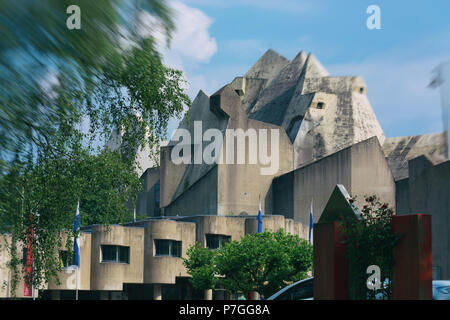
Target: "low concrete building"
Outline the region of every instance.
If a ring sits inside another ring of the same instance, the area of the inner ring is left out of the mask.
[[[82,227],[80,238],[80,266],[78,273],[64,253],[65,242],[59,253],[62,265],[61,271],[58,275],[59,284],[54,281],[41,288],[40,296],[46,299],[75,299],[76,289],[80,299],[100,299],[104,300],[127,299],[204,299],[206,293],[194,289],[189,281],[189,277],[183,263],[188,248],[196,243],[211,249],[216,249],[229,240],[239,240],[247,234],[255,234],[257,226],[256,216],[191,216],[187,217],[153,218],[129,224],[105,226],[98,225]],[[281,228],[292,234],[305,238],[308,231],[304,226],[282,216],[263,215],[263,229],[275,231]],[[11,297],[10,286],[11,276],[6,264],[11,259],[4,244],[0,253],[0,282],[4,284],[0,293],[0,298]],[[206,294],[213,299],[231,298],[224,291],[219,290]],[[19,281],[15,296],[19,298],[23,297],[23,281]],[[8,236],[3,236],[1,241],[8,241]]]

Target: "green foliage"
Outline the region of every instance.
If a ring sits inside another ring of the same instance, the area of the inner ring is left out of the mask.
[[[392,272],[394,264],[393,249],[397,242],[398,236],[392,231],[391,224],[393,209],[386,203],[381,203],[378,196],[365,196],[366,203],[361,211],[361,217],[358,219],[343,219],[343,228],[346,240],[347,248],[347,253],[349,261],[350,289],[350,299],[374,299],[381,294],[385,300],[391,298]],[[376,265],[380,267],[381,273],[381,283],[382,285],[380,290],[368,290],[366,282],[369,276],[366,272],[368,267],[372,265]]]
[[[215,274],[215,269],[214,260],[216,255],[216,251],[201,247],[197,242],[187,250],[187,255],[189,259],[183,259],[183,263],[186,268],[191,276],[191,281],[194,288],[199,289],[207,289],[212,288],[216,285],[217,281]]]
[[[45,139],[52,134],[53,125],[72,112],[70,106],[54,103],[49,84],[44,81],[66,79],[66,86],[70,87],[66,94],[88,94],[99,73],[109,62],[117,60],[123,53],[120,43],[125,39],[130,43],[139,43],[144,39],[138,32],[138,17],[145,11],[158,18],[168,37],[175,26],[171,17],[171,11],[164,0],[132,0],[128,1],[116,0],[102,1],[80,0],[74,1],[70,0],[20,1],[0,0],[0,162],[8,158],[8,154],[31,139],[36,140]],[[66,21],[69,16],[66,12],[69,5],[78,5],[81,12],[81,30],[69,30],[66,25]],[[81,110],[81,105],[76,105],[75,110]]]
[[[128,156],[128,160],[132,163],[136,152],[139,148],[143,148],[147,145],[154,146],[162,139],[166,137],[166,130],[169,119],[173,117],[181,118],[184,106],[189,106],[190,101],[183,88],[186,83],[182,76],[181,71],[171,69],[164,66],[159,53],[155,50],[152,39],[144,39],[138,46],[108,62],[87,100],[86,107],[86,114],[90,117],[92,134],[96,131],[107,139],[111,138],[111,133],[118,128],[121,132],[121,153],[124,158]]]
[[[197,245],[190,248],[187,253],[188,259],[184,260],[188,272],[192,277],[192,282],[197,289],[207,289],[219,286],[234,294],[246,294],[255,291],[267,297],[290,283],[306,278],[308,273],[312,268],[313,253],[312,246],[305,240],[301,239],[297,236],[285,233],[282,229],[276,232],[267,231],[253,235],[247,235],[239,241],[229,241],[222,247],[216,250],[210,250],[206,248],[202,248]]]
[[[37,288],[56,278],[60,267],[58,252],[64,242],[64,229],[68,234],[67,249],[71,255],[73,235],[72,231],[77,201],[80,202],[81,224],[108,224],[132,221],[133,213],[125,204],[130,200],[134,202],[141,187],[135,157],[138,148],[149,146],[153,157],[157,156],[159,141],[165,136],[168,120],[172,117],[180,117],[184,107],[191,103],[184,91],[185,83],[181,72],[165,67],[151,37],[142,39],[136,32],[136,16],[145,9],[157,16],[169,33],[174,25],[163,0],[104,1],[76,1],[81,8],[82,30],[68,30],[65,24],[67,6],[74,3],[68,1],[50,0],[43,3],[31,1],[21,2],[0,1],[2,12],[0,16],[0,90],[0,233],[11,233],[12,241],[8,248],[11,255],[10,267],[13,271],[12,292],[21,274],[22,253],[17,249],[25,245],[31,223],[35,234],[32,243],[34,258],[32,283]],[[120,129],[120,147],[113,151],[100,144],[109,140],[114,129]],[[50,72],[55,74],[56,84],[50,87],[42,86],[42,81]],[[125,50],[118,45],[118,38],[125,34],[133,45]]]

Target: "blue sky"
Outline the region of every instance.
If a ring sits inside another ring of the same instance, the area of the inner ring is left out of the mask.
[[[267,49],[271,48],[291,60],[301,50],[314,53],[331,75],[359,75],[363,77],[368,87],[367,95],[387,137],[442,132],[442,121],[439,91],[426,88],[432,76],[432,69],[442,62],[450,60],[450,0],[421,1],[363,0],[277,0],[178,0],[171,3],[176,12],[177,30],[174,34],[171,48],[163,50],[167,64],[183,70],[190,84],[188,93],[193,99],[200,88],[210,95],[237,76],[243,75]],[[369,5],[378,5],[381,10],[381,30],[369,30],[365,24],[369,15],[365,12]],[[176,122],[172,121],[170,130],[176,129]]]

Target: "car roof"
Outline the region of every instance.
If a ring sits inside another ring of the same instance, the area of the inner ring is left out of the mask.
[[[273,300],[274,299],[291,288],[301,283],[312,280],[314,278],[312,277],[308,278],[305,279],[301,280],[300,280],[292,284],[287,286],[279,291],[275,293],[267,299],[269,300]]]
[[[432,282],[433,286],[439,286],[441,285],[450,286],[450,280],[433,280]]]

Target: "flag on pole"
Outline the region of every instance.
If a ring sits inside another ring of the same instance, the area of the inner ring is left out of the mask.
[[[32,244],[34,236],[33,219],[33,215],[34,214],[30,213],[30,225],[28,229],[27,240],[26,259],[26,263],[25,274],[26,280],[24,284],[24,296],[28,296],[31,297],[33,292],[32,287],[27,284],[30,284],[32,280],[33,258],[33,247],[32,249],[33,244]]]
[[[258,219],[257,217],[258,222],[257,229],[257,233],[262,233],[263,228],[262,225],[262,218],[261,203],[261,199],[259,196],[259,204]]]
[[[80,217],[79,206],[79,202],[78,200],[77,206],[74,223],[74,227],[73,230],[75,234],[74,243],[74,266],[75,264],[78,268],[79,266],[79,256],[80,242],[79,238],[78,233],[80,226]]]
[[[312,245],[313,241],[313,232],[312,234],[313,228],[313,199],[311,202],[310,215],[309,232],[309,241]]]

